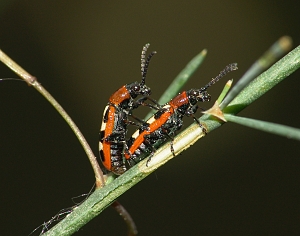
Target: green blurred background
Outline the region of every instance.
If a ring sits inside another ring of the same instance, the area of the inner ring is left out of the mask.
[[[238,70],[208,90],[216,100],[226,80],[232,78],[236,81],[257,58],[282,35],[290,35],[294,41],[294,48],[300,43],[299,20],[299,4],[296,0],[264,1],[118,1],[2,1],[0,21],[0,48],[32,74],[38,77],[39,81],[61,104],[77,124],[96,153],[98,149],[98,133],[104,108],[111,93],[124,84],[140,80],[140,53],[144,43],[151,43],[150,49],[159,52],[153,57],[149,70],[147,83],[152,89],[154,99],[158,99],[167,86],[192,57],[205,48],[209,51],[206,60],[184,89],[200,87],[205,84],[229,63],[236,62],[240,65]],[[299,142],[268,134],[234,124],[226,124],[154,173],[118,199],[132,215],[142,235],[300,235]],[[82,148],[64,121],[39,93],[22,82],[14,81],[1,81],[0,85],[1,107],[0,149],[1,205],[1,235],[27,235],[39,225],[48,220],[60,210],[74,205],[71,198],[88,192],[94,181],[93,172]],[[299,70],[241,113],[244,116],[299,127]],[[126,225],[112,208],[108,208],[102,214],[80,230],[76,235],[126,235]],[[0,63],[0,78],[17,77],[7,68]],[[142,117],[148,110],[143,107],[138,115]],[[211,104],[200,104],[207,109]],[[186,125],[190,122],[186,117]]]

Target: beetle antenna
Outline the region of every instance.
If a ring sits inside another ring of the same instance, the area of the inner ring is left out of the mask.
[[[150,61],[153,55],[157,53],[156,51],[151,52],[148,56],[146,60],[145,57],[146,59],[146,54],[148,47],[149,49],[150,44],[148,42],[143,48],[141,55],[141,72],[142,78],[141,85],[144,85],[145,83],[146,76],[149,64]]]
[[[227,65],[224,70],[221,71],[218,76],[217,76],[211,80],[208,84],[201,88],[202,91],[206,90],[208,88],[217,82],[228,73],[230,72],[238,69],[237,64],[238,63],[234,63]]]

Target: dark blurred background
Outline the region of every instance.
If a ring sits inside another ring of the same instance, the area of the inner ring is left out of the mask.
[[[203,64],[184,89],[203,86],[229,63],[238,62],[239,68],[209,90],[215,100],[227,79],[234,78],[235,82],[264,51],[281,36],[288,35],[294,39],[294,48],[300,43],[299,20],[299,4],[296,0],[272,1],[122,1],[116,3],[100,1],[1,1],[0,5],[0,48],[32,74],[38,77],[39,81],[61,104],[80,128],[96,154],[98,153],[98,133],[104,108],[111,93],[124,84],[140,80],[140,51],[146,42],[152,43],[149,51],[155,50],[159,53],[154,56],[150,65],[147,84],[152,88],[153,98],[158,99],[167,86],[186,64],[192,58],[204,48],[208,49],[208,56]],[[300,235],[299,142],[230,123],[211,133],[188,150],[165,165],[119,198],[136,222],[140,235]],[[65,122],[41,95],[22,81],[1,81],[0,85],[1,107],[0,157],[1,198],[1,235],[27,235],[38,226],[49,220],[60,210],[74,205],[71,198],[88,192],[94,183],[94,176],[87,158],[79,143]],[[299,127],[298,109],[300,72],[298,71],[277,86],[245,110],[239,115]],[[112,208],[107,208],[103,213],[81,229],[76,235],[126,235],[126,225]],[[17,77],[5,66],[0,63],[0,78]],[[148,111],[143,108],[140,117]],[[203,104],[204,109],[212,104]]]

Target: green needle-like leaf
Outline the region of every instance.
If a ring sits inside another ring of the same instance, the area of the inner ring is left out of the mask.
[[[166,90],[158,101],[159,104],[164,104],[168,102],[180,92],[182,88],[192,76],[202,63],[207,55],[207,51],[208,50],[204,49],[189,62],[186,66],[178,75],[172,82]],[[150,111],[145,118],[146,120],[153,115],[155,111]]]
[[[178,75],[169,86],[158,101],[160,104],[164,104],[171,100],[172,98],[178,94],[182,88],[195,72],[202,63],[207,55],[207,51],[208,50],[204,49],[189,62],[186,66]]]
[[[276,85],[295,71],[300,68],[300,45],[292,51],[266,71],[260,75],[254,80],[245,88],[241,91],[229,105],[223,109],[223,112],[229,114],[237,114]],[[200,118],[200,121],[205,123],[210,131],[220,126],[221,122],[213,118],[210,115],[206,114]]]
[[[226,120],[229,121],[239,124],[253,128],[263,131],[279,135],[288,138],[294,139],[300,141],[300,129],[291,127],[284,125],[277,124],[269,122],[252,119],[243,117],[239,117],[234,115],[224,114]]]
[[[290,50],[292,43],[291,37],[285,36],[283,37],[282,37],[269,48],[250,68],[237,83],[233,88],[228,94],[222,103],[221,102],[220,109],[222,110],[246,87],[253,79],[273,64],[273,63],[284,55]]]
[[[233,79],[229,80],[228,80],[223,89],[217,100],[219,104],[223,101],[224,97],[226,96],[232,85],[233,81]]]

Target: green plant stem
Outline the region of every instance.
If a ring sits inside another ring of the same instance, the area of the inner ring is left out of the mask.
[[[168,102],[179,93],[182,88],[187,82],[199,67],[203,62],[207,54],[207,50],[203,49],[200,53],[193,58],[185,67],[176,77],[168,87],[161,97],[158,101],[159,104],[164,104]],[[145,120],[146,120],[151,117],[154,113],[154,111],[151,111],[146,115]]]
[[[300,129],[287,126],[273,123],[269,122],[252,119],[248,118],[235,116],[236,115],[225,114],[225,119],[232,122],[246,126],[270,133],[279,135],[287,138],[294,139],[300,141]]]
[[[300,68],[300,46],[299,46],[289,53],[283,58],[276,63],[270,68],[266,71],[260,75],[254,80],[243,90],[239,94],[228,106],[223,109],[224,114],[237,114],[276,85],[295,71]],[[199,120],[208,124],[211,130],[219,127],[223,124],[221,121],[211,117],[212,116],[204,114]]]
[[[291,49],[292,45],[292,40],[291,38],[287,36],[283,36],[268,49],[250,68],[237,83],[233,88],[228,94],[220,105],[220,109],[222,110],[241,92],[244,88],[247,85],[257,76],[272,65],[273,63],[284,55]]]
[[[37,79],[26,71],[20,66],[10,58],[0,49],[0,61],[1,61],[19,76],[26,81],[28,85],[32,86],[49,101],[50,104],[54,107],[67,123],[70,127],[78,139],[87,155],[94,171],[96,180],[96,187],[100,187],[105,185],[105,183],[102,172],[94,154],[93,153],[89,145],[77,126],[76,125],[71,118],[55,99],[51,95],[37,80]]]
[[[89,199],[77,208],[63,220],[47,232],[44,235],[70,235],[81,227],[101,212],[118,197],[162,165],[169,160],[173,158],[173,156],[170,150],[170,143],[166,143],[160,148],[156,152],[146,167],[147,159],[142,161],[106,186],[101,189],[97,189],[89,198]],[[231,114],[236,114],[254,101],[293,72],[300,67],[300,47],[296,48],[267,71],[254,80],[250,85],[231,102],[228,109],[226,108]],[[197,124],[193,124],[186,129],[174,138],[173,146],[176,154],[178,154],[191,146],[199,139],[205,135]],[[222,122],[208,115],[204,115],[199,119],[209,132],[222,125]]]
[[[83,203],[64,219],[43,235],[48,236],[62,236],[71,235],[77,231],[84,225],[99,214],[117,198],[122,194],[135,185],[169,160],[173,158],[173,154],[170,150],[170,143],[165,143],[154,155],[146,166],[147,158],[136,165],[114,180],[114,181],[100,189],[96,189],[94,193]],[[197,125],[192,125],[175,137],[173,145],[176,155],[187,149],[189,147],[197,140],[206,134],[202,132],[202,129]]]
[[[171,100],[172,98],[178,94],[182,88],[195,72],[197,70],[204,60],[207,54],[207,50],[205,49],[204,49],[189,62],[186,66],[177,76],[166,90],[161,97],[158,102],[161,104],[164,104]]]
[[[223,89],[217,100],[219,104],[221,103],[224,98],[227,94],[231,87],[233,82],[233,79],[229,80],[228,80]]]

